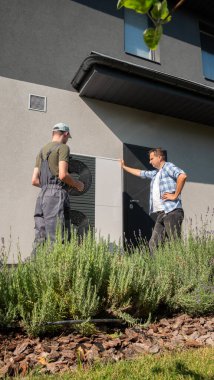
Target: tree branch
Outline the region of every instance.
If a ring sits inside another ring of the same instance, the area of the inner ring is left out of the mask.
[[[170,12],[170,14],[174,13],[186,0],[180,0],[172,9]]]
[[[186,0],[180,0],[171,10],[168,14],[163,21],[164,21],[176,11]]]

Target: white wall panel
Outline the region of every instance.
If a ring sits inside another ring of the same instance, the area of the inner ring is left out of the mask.
[[[110,240],[118,242],[122,237],[122,180],[121,169],[118,160],[101,158],[96,158],[96,176],[95,199],[95,226],[97,233],[107,239],[110,234]]]

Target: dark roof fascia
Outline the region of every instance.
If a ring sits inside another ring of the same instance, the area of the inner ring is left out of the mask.
[[[71,82],[73,88],[79,91],[84,83],[86,78],[93,67],[98,65],[117,70],[130,74],[148,79],[172,86],[175,88],[180,88],[196,94],[210,98],[214,98],[214,88],[181,78],[177,77],[148,68],[133,64],[126,61],[119,60],[96,52],[92,52],[89,56],[85,58],[75,75]]]

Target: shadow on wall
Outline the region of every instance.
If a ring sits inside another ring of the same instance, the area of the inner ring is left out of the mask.
[[[214,179],[213,151],[214,141],[214,128],[203,125],[174,118],[130,108],[122,106],[83,97],[82,99],[87,106],[92,110],[122,143],[130,144],[147,147],[156,146],[160,146],[168,151],[168,159],[187,172],[188,176],[188,181],[191,182],[214,185]]]
[[[113,0],[104,0],[100,1],[94,0],[69,0],[80,4],[97,10],[115,17],[122,18],[123,18],[123,9],[119,10],[117,10],[117,1]]]

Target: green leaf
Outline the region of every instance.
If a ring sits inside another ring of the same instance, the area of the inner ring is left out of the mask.
[[[144,40],[147,46],[152,50],[156,50],[162,34],[163,30],[163,29],[161,25],[159,25],[155,28],[149,28],[144,31],[143,36],[144,36]]]
[[[172,17],[170,14],[168,17],[163,20],[162,19],[162,24],[165,24],[171,21]]]
[[[162,3],[159,1],[155,3],[151,12],[151,17],[152,15],[153,19],[157,20],[161,18],[161,11]]]
[[[148,12],[151,7],[157,0],[119,0],[117,6],[118,10],[119,9],[122,7],[132,9],[137,12],[140,13],[144,14]]]
[[[155,3],[151,12],[151,16],[152,16],[154,20],[163,20],[164,22],[165,23],[170,21],[171,19],[171,15],[170,17],[168,7],[167,0],[163,0],[162,2],[158,1]]]
[[[168,0],[163,0],[161,8],[161,20],[165,20],[169,14],[168,6],[167,1]]]

